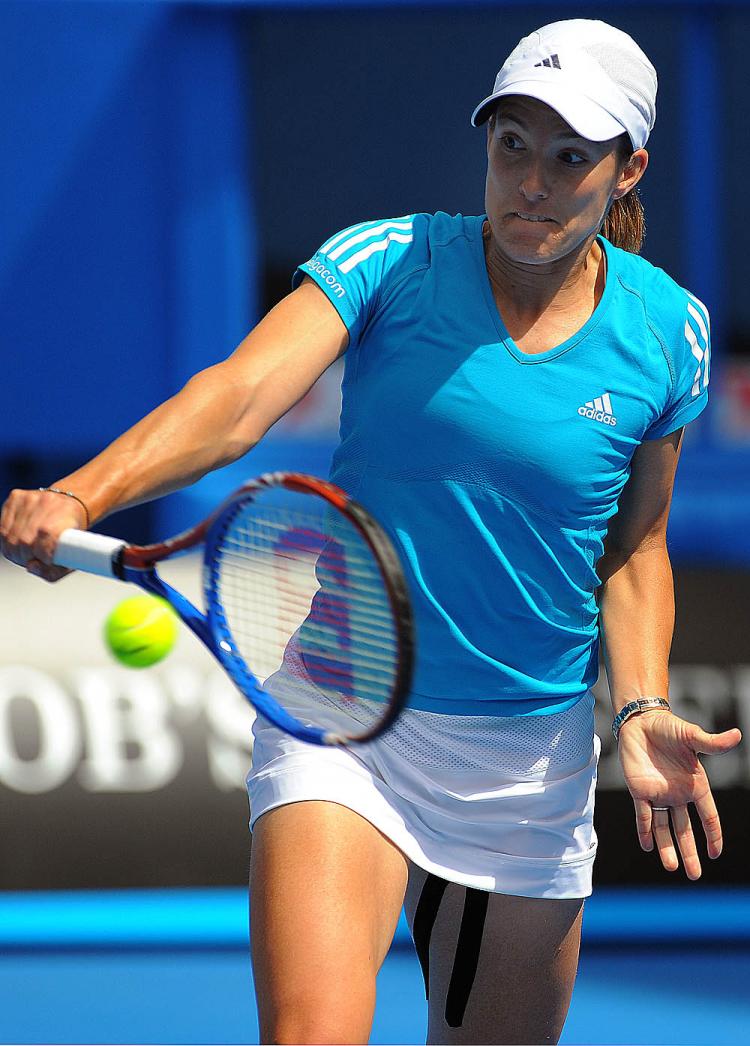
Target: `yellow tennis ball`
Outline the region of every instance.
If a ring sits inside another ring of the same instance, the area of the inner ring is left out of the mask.
[[[146,594],[127,598],[116,606],[106,619],[104,630],[105,641],[114,657],[124,665],[135,668],[148,667],[163,659],[171,650],[177,637],[177,616],[166,601],[157,597]]]

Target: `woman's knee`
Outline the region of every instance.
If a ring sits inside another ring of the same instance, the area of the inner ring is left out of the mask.
[[[308,989],[291,990],[271,1002],[258,995],[259,1023],[262,1043],[309,1044],[367,1043],[371,1032],[375,1003],[375,974],[370,978],[359,976],[360,983],[353,985],[338,984],[336,989],[318,981]]]

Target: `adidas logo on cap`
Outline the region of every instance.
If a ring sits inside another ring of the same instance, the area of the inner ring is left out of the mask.
[[[578,415],[615,427],[617,423],[617,419],[614,415],[610,395],[609,393],[605,393],[601,396],[597,397],[578,408]]]
[[[554,54],[549,57],[542,60],[534,65],[535,68],[544,66],[544,67],[561,69],[561,66],[559,58],[557,54]]]

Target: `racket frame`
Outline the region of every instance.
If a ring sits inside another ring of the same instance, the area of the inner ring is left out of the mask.
[[[320,745],[336,746],[367,743],[387,730],[405,707],[411,681],[414,652],[414,629],[408,590],[398,556],[389,538],[370,514],[339,488],[330,482],[295,472],[275,472],[264,474],[243,484],[230,495],[202,522],[166,541],[143,546],[123,544],[102,552],[110,555],[111,575],[167,600],[190,629],[203,643],[257,710],[272,723],[301,740]],[[397,623],[395,633],[398,649],[396,675],[385,714],[370,729],[356,735],[307,726],[288,713],[262,686],[236,648],[221,604],[215,595],[219,546],[232,520],[245,504],[266,489],[280,487],[300,493],[317,495],[332,505],[354,525],[378,561],[393,616]],[[158,575],[156,568],[158,564],[195,548],[203,544],[203,593],[206,609],[205,615],[188,599]],[[106,570],[101,568],[90,571],[106,575]],[[71,563],[56,559],[62,565],[79,566]]]

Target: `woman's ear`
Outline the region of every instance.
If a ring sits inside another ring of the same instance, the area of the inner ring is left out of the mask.
[[[612,196],[613,200],[623,197],[637,185],[647,168],[649,160],[648,152],[642,148],[635,151],[629,158],[624,167]]]

